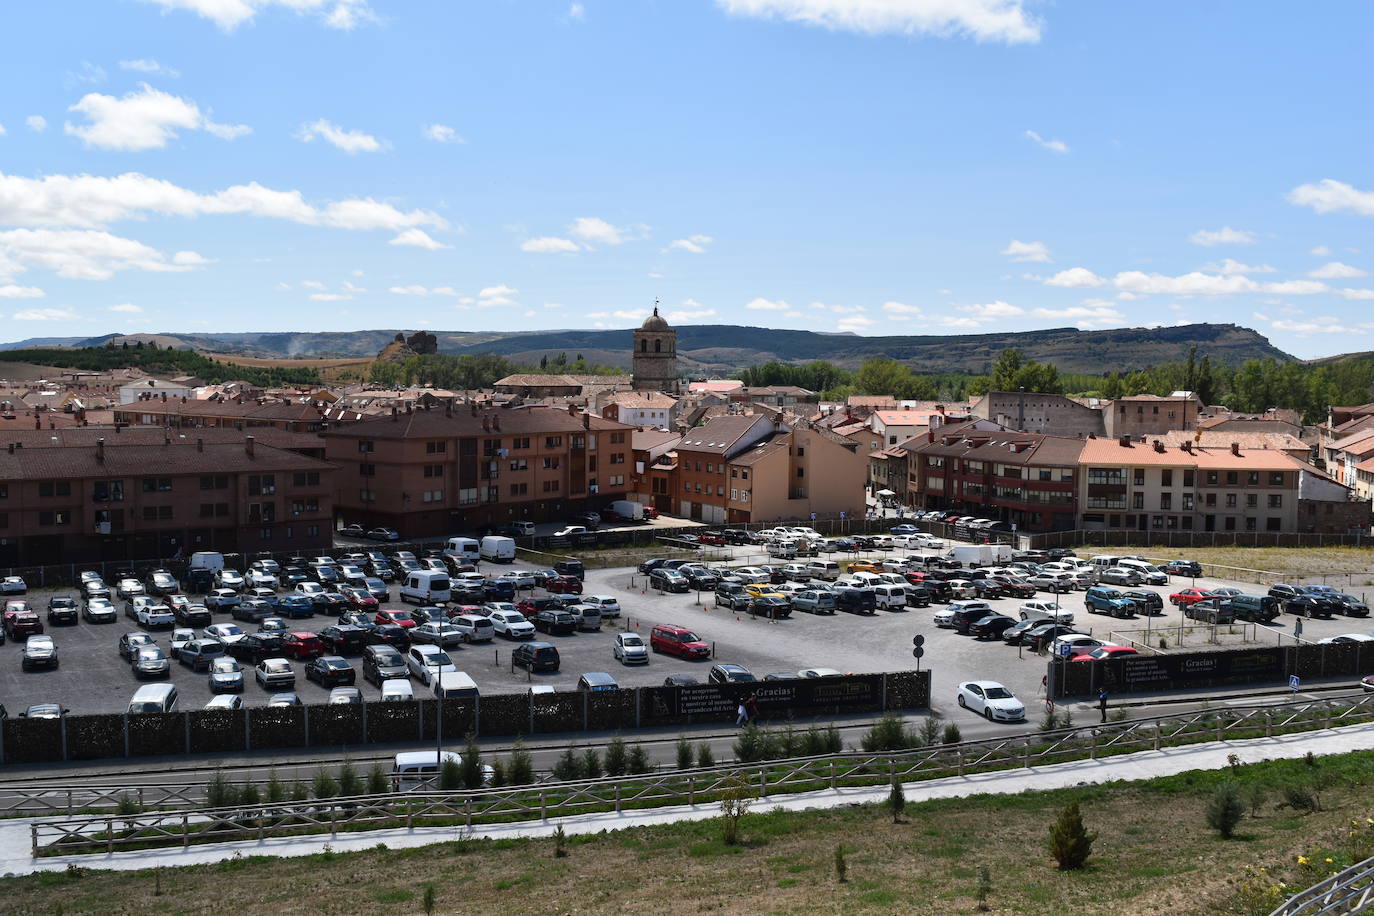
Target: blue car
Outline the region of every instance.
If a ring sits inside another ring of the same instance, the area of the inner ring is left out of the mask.
[[[515,587],[513,582],[509,580],[495,580],[489,579],[484,582],[483,589],[487,601],[512,601],[515,595]]]
[[[913,525],[907,524],[901,524],[893,527],[890,531],[891,536],[898,536],[915,534],[920,532],[919,528]]]
[[[308,596],[302,595],[283,595],[280,600],[277,609],[278,613],[291,619],[308,618],[314,615],[315,609],[314,604]]]

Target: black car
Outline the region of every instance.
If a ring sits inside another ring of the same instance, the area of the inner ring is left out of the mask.
[[[972,583],[976,596],[981,599],[999,598],[1004,594],[1003,590],[1000,584],[995,579],[979,577],[972,580]]]
[[[649,572],[649,583],[650,587],[662,592],[686,592],[690,590],[690,583],[686,576],[674,570],[669,570],[661,567]]]
[[[935,573],[927,573],[915,583],[927,589],[933,601],[940,603],[947,603],[952,600],[952,589],[948,580]]]
[[[708,569],[694,567],[682,571],[687,578],[690,586],[694,589],[714,589],[720,577]]]
[[[977,639],[996,639],[1001,638],[1003,633],[1018,623],[1015,619],[1001,614],[992,614],[984,617],[970,624],[967,633]]]
[[[276,616],[276,608],[261,599],[252,598],[243,600],[232,608],[231,615],[232,619],[247,622],[258,623],[269,617]]]
[[[307,680],[317,682],[323,687],[350,686],[354,684],[356,679],[356,672],[346,659],[335,655],[324,655],[311,660],[305,665],[305,675]]]
[[[282,657],[283,637],[267,633],[250,633],[240,639],[225,645],[224,653],[239,661],[255,665],[267,658]]]
[[[1143,615],[1155,616],[1164,614],[1164,602],[1159,593],[1146,589],[1126,589],[1121,591],[1121,596],[1131,600],[1135,605],[1135,613]]]
[[[834,590],[836,598],[836,608],[847,613],[876,615],[876,595],[871,587],[839,587]]]
[[[774,595],[752,598],[749,602],[747,609],[752,616],[760,616],[775,620],[790,617],[792,608],[786,598]]]
[[[700,684],[699,679],[690,675],[676,674],[665,677],[664,686],[676,687],[696,686]]]
[[[870,550],[874,548],[874,539],[870,536],[864,536],[856,535],[851,538],[855,549],[864,550]]]
[[[1044,620],[1034,619],[1019,621],[1001,633],[1003,641],[1009,645],[1021,645],[1026,633],[1044,624]]]
[[[923,582],[913,584],[909,584],[906,588],[907,598],[907,605],[910,607],[928,607],[932,602],[934,596],[930,588]]]
[[[953,613],[952,625],[956,632],[962,635],[970,635],[972,625],[978,621],[994,613],[989,605],[981,602],[972,606],[961,608]]]
[[[1058,636],[1077,632],[1071,626],[1049,623],[1035,627],[1024,633],[1021,637],[1021,642],[1028,647],[1035,651],[1040,651]]]
[[[364,631],[369,630],[375,627],[374,616],[367,614],[356,612],[347,612],[339,615],[337,619],[338,626],[355,627]]]
[[[319,635],[328,652],[334,655],[339,656],[361,652],[366,645],[367,630],[359,627],[348,625],[332,625],[324,628],[320,631]]]
[[[511,651],[511,665],[524,668],[531,672],[558,672],[560,665],[560,658],[557,648],[548,642],[538,641],[520,643]]]
[[[1342,593],[1334,593],[1329,596],[1341,605],[1340,612],[1350,617],[1357,617],[1361,618],[1370,616],[1370,609],[1366,603],[1350,595]]]
[[[1299,594],[1284,601],[1283,605],[1285,612],[1310,619],[1314,618],[1329,619],[1333,616],[1332,603],[1313,595]]]
[[[534,625],[538,631],[554,635],[565,635],[573,633],[577,630],[579,623],[579,618],[568,612],[561,610],[547,609],[538,613],[533,620]]]
[[[1058,547],[1046,549],[1043,553],[1046,558],[1052,560],[1058,560],[1077,556],[1073,549]]]
[[[279,578],[283,587],[290,587],[301,582],[313,581],[306,567],[289,565],[282,568]]]
[[[1338,597],[1338,593],[1328,587],[1318,586],[1300,586],[1300,593],[1314,598],[1334,614],[1343,612],[1343,603]]]
[[[75,599],[67,596],[55,596],[48,601],[47,620],[49,624],[59,625],[69,625],[79,623],[79,610]]]
[[[1203,575],[1202,567],[1197,561],[1171,560],[1162,565],[1160,569],[1167,574],[1196,578]]]
[[[389,645],[403,652],[411,643],[408,629],[397,624],[384,624],[382,625],[375,625],[365,631],[364,641],[366,645]]]
[[[1283,583],[1271,586],[1267,594],[1272,597],[1276,598],[1281,602],[1286,602],[1302,593],[1299,586]]]
[[[591,512],[577,513],[570,517],[570,524],[584,526],[590,531],[594,531],[598,530],[602,522],[601,516],[597,513]]]
[[[582,562],[577,560],[557,561],[554,565],[555,571],[564,576],[572,576],[581,580],[585,580],[585,568]]]

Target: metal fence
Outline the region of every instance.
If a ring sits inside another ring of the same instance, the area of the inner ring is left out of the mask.
[[[1079,545],[1108,547],[1147,546],[1177,547],[1287,547],[1374,546],[1374,538],[1367,534],[1336,534],[1232,531],[1212,532],[1186,531],[1094,530],[1076,529],[1067,531],[1027,534],[1021,538],[1032,549],[1044,549],[1052,547],[1071,547]]]
[[[1329,914],[1351,914],[1363,912],[1374,906],[1374,856],[1360,862],[1330,877],[1295,895],[1272,912],[1269,916],[1325,916]]]
[[[654,773],[646,775],[451,792],[424,792],[323,799],[196,810],[194,790],[182,785],[159,798],[154,787],[81,786],[71,789],[9,787],[9,812],[20,813],[116,806],[122,794],[176,810],[109,815],[81,815],[46,819],[31,826],[33,855],[116,851],[120,848],[170,845],[357,829],[461,823],[469,828],[479,823],[558,818],[593,812],[681,804],[709,804],[719,800],[723,792],[744,789],[761,799],[782,793],[907,782],[1105,757],[1172,746],[1260,737],[1374,721],[1374,694],[1336,699],[1238,707],[890,752],[840,754]],[[68,800],[55,792],[73,792]]]

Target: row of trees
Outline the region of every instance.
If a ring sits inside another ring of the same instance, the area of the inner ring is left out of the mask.
[[[233,380],[244,380],[263,387],[294,385],[308,386],[321,384],[321,378],[314,369],[286,367],[249,367],[230,362],[220,362],[188,349],[159,348],[151,341],[146,346],[140,341],[133,345],[74,348],[28,348],[3,352],[4,361],[25,363],[90,371],[106,371],[134,366],[151,374],[172,376],[189,375],[197,376],[212,384]]]

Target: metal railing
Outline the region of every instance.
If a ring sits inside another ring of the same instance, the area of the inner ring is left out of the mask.
[[[156,787],[83,786],[64,796],[52,789],[4,788],[11,812],[104,805],[142,790],[145,803],[178,805],[174,811],[69,816],[37,821],[31,827],[33,855],[114,851],[118,848],[195,843],[375,827],[504,822],[667,805],[714,803],[726,791],[745,786],[757,796],[915,781],[1105,757],[1168,746],[1257,737],[1374,721],[1374,694],[1327,700],[1228,708],[899,751],[843,754],[660,772],[647,775],[449,792],[422,792],[284,802],[195,810],[192,786],[167,787],[167,795],[159,801]]]
[[[1272,912],[1269,916],[1325,916],[1329,914],[1350,914],[1363,912],[1374,905],[1374,856],[1360,862],[1298,893]]]

